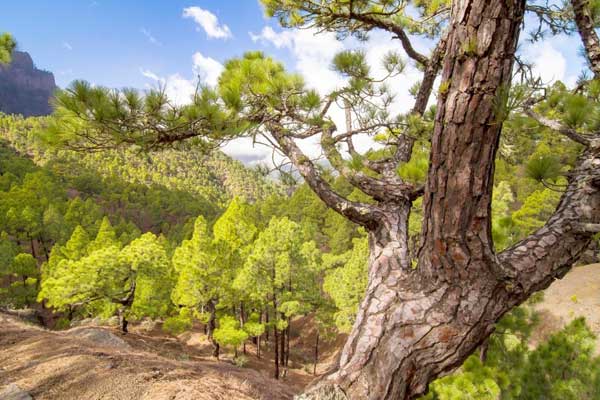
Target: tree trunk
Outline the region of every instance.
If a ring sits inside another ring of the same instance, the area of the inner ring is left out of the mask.
[[[491,235],[490,209],[494,162],[502,122],[499,92],[510,86],[513,61],[525,7],[525,0],[490,2],[479,0],[460,0],[453,3],[442,76],[449,89],[439,96],[432,143],[429,174],[424,196],[423,230],[417,268],[411,268],[408,258],[407,222],[410,204],[388,204],[380,223],[369,231],[370,253],[368,287],[354,325],[341,355],[337,371],[329,375],[300,398],[307,399],[415,399],[426,392],[429,382],[455,369],[490,335],[497,320],[523,298],[522,293],[516,294],[508,289],[504,273],[493,250]]]
[[[277,327],[273,327],[274,344],[274,348],[275,352],[274,357],[275,370],[274,375],[275,379],[279,379],[279,339]]]
[[[213,357],[219,359],[220,347],[219,343],[214,340],[213,333],[216,328],[216,308],[215,301],[211,299],[208,303],[207,307],[209,311],[210,317],[209,315],[209,320],[207,326],[207,335],[213,346]]]
[[[288,325],[286,329],[286,341],[285,360],[285,367],[287,368],[289,363],[290,343],[290,335],[291,325],[291,321],[288,321]]]
[[[585,54],[588,59],[590,67],[596,79],[600,78],[600,41],[596,32],[593,19],[590,14],[589,5],[589,0],[571,0],[574,14],[574,19],[585,49]]]
[[[319,354],[319,332],[317,331],[315,344],[314,351],[314,358],[313,371],[313,375],[316,375],[316,371],[318,362]]]
[[[286,329],[284,329],[280,331],[280,352],[279,350],[280,360],[279,362],[282,367],[286,366],[285,365],[285,351],[286,333]],[[282,318],[283,321],[286,318]]]
[[[268,327],[269,321],[269,317],[268,310],[265,310],[265,323]],[[269,341],[269,331],[267,328],[265,331],[265,339],[268,343]]]
[[[33,257],[37,259],[36,251],[35,250],[34,241],[33,237],[28,234],[29,239],[30,243],[30,250]]]

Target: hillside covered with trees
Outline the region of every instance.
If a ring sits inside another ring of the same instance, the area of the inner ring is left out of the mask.
[[[544,319],[538,308],[546,288],[580,264],[595,262],[600,230],[600,42],[595,29],[600,20],[596,2],[573,0],[560,6],[521,1],[381,1],[337,0],[329,2],[261,0],[264,10],[285,28],[333,31],[338,38],[365,41],[371,32],[389,32],[400,50],[387,52],[381,61],[384,77],[378,77],[363,50],[345,50],[332,55],[331,70],[345,79],[335,90],[324,94],[308,86],[305,79],[262,51],[250,51],[226,61],[215,84],[199,84],[186,104],[170,101],[166,87],[144,91],[108,88],[78,80],[55,94],[53,115],[37,118],[0,114],[0,308],[8,313],[21,314],[27,309],[45,327],[59,331],[90,323],[117,326],[106,340],[125,346],[114,333],[130,338],[146,327],[164,343],[177,343],[177,362],[194,352],[191,336],[206,344],[212,361],[268,372],[271,379],[290,383],[301,400],[424,399],[430,400],[567,399],[600,399],[600,363],[594,330],[580,317],[542,334]],[[537,42],[560,34],[580,37],[590,72],[573,84],[541,82],[518,56],[519,35],[529,14],[538,25]],[[273,167],[249,168],[219,151],[221,145],[242,138],[268,144],[274,150]],[[394,115],[391,81],[402,79],[409,65],[423,76],[410,90],[415,104],[406,112]],[[15,43],[8,34],[0,37],[0,62],[9,62]],[[429,55],[422,54],[410,44],[416,36],[433,42]],[[299,373],[318,378],[305,388],[292,380]],[[346,125],[338,126],[329,111],[343,111]],[[354,143],[367,137],[371,149],[360,153]],[[305,141],[316,143],[318,154],[308,153]],[[20,324],[7,319],[13,333]]]

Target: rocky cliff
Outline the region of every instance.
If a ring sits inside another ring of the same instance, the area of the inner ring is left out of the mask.
[[[0,111],[7,114],[21,114],[25,116],[38,116],[50,114],[52,110],[49,101],[56,88],[55,80],[53,74],[36,68],[30,55],[26,52],[14,51],[11,64],[4,66],[0,66]]]

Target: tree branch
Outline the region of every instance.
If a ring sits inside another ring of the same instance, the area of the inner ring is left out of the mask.
[[[545,117],[539,114],[534,111],[529,107],[524,107],[524,113],[528,116],[535,120],[541,125],[548,128],[553,130],[569,138],[570,139],[587,147],[590,147],[591,141],[587,138],[578,133],[575,129],[569,128],[563,125],[558,121]]]
[[[560,278],[569,271],[578,257],[587,247],[594,234],[600,226],[600,157],[595,150],[587,150],[580,157],[568,185],[555,212],[544,227],[498,255],[502,270],[514,291],[521,291],[525,298],[534,292],[548,287],[555,279]]]
[[[594,27],[594,22],[589,13],[588,6],[589,0],[571,0],[572,5],[575,17],[575,22],[581,38],[590,67],[594,74],[595,78],[600,78],[600,41]]]
[[[290,159],[311,188],[327,206],[354,222],[370,229],[374,228],[377,223],[377,214],[379,214],[377,207],[368,204],[353,202],[340,195],[321,177],[312,161],[304,154],[291,137],[286,136],[281,127],[272,123],[267,126],[267,128],[282,150]]]

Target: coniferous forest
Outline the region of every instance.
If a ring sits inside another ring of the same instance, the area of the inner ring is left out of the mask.
[[[225,392],[220,398],[374,399],[600,400],[600,329],[585,318],[600,313],[600,304],[551,328],[543,310],[547,288],[581,269],[596,268],[600,223],[600,8],[600,1],[571,0],[566,2],[455,0],[386,1],[382,0],[259,0],[264,12],[285,30],[314,29],[368,45],[368,35],[384,31],[397,49],[383,55],[377,70],[361,48],[331,53],[330,67],[345,83],[326,94],[308,84],[303,76],[265,52],[249,50],[225,61],[215,84],[199,82],[187,103],[173,102],[165,85],[150,89],[115,89],[76,80],[52,93],[52,114],[35,118],[0,112],[0,327],[0,360],[7,360],[15,339],[2,339],[2,331],[21,323],[61,335],[88,326],[106,330],[118,341],[160,340],[162,348],[199,338],[207,352],[200,361],[183,352],[176,362],[232,366],[233,371],[254,370],[270,384],[288,385],[291,394]],[[519,55],[521,42],[551,42],[560,36],[577,39],[585,64],[576,82],[542,81]],[[269,145],[272,161],[246,165],[223,152],[223,145],[242,138]],[[420,75],[410,88],[411,104],[407,112],[394,112],[393,83],[406,78],[410,67]],[[0,68],[9,68],[19,37],[0,35]],[[0,389],[17,387],[10,377],[18,368],[0,366]],[[71,393],[37,389],[32,398],[76,398]],[[600,298],[600,287],[583,280],[574,284]],[[320,148],[316,155],[306,150],[306,140]],[[359,139],[368,138],[369,150],[359,151]],[[413,45],[420,39],[430,44],[427,52]],[[339,110],[344,125],[331,115]],[[562,304],[580,302],[574,295]]]

